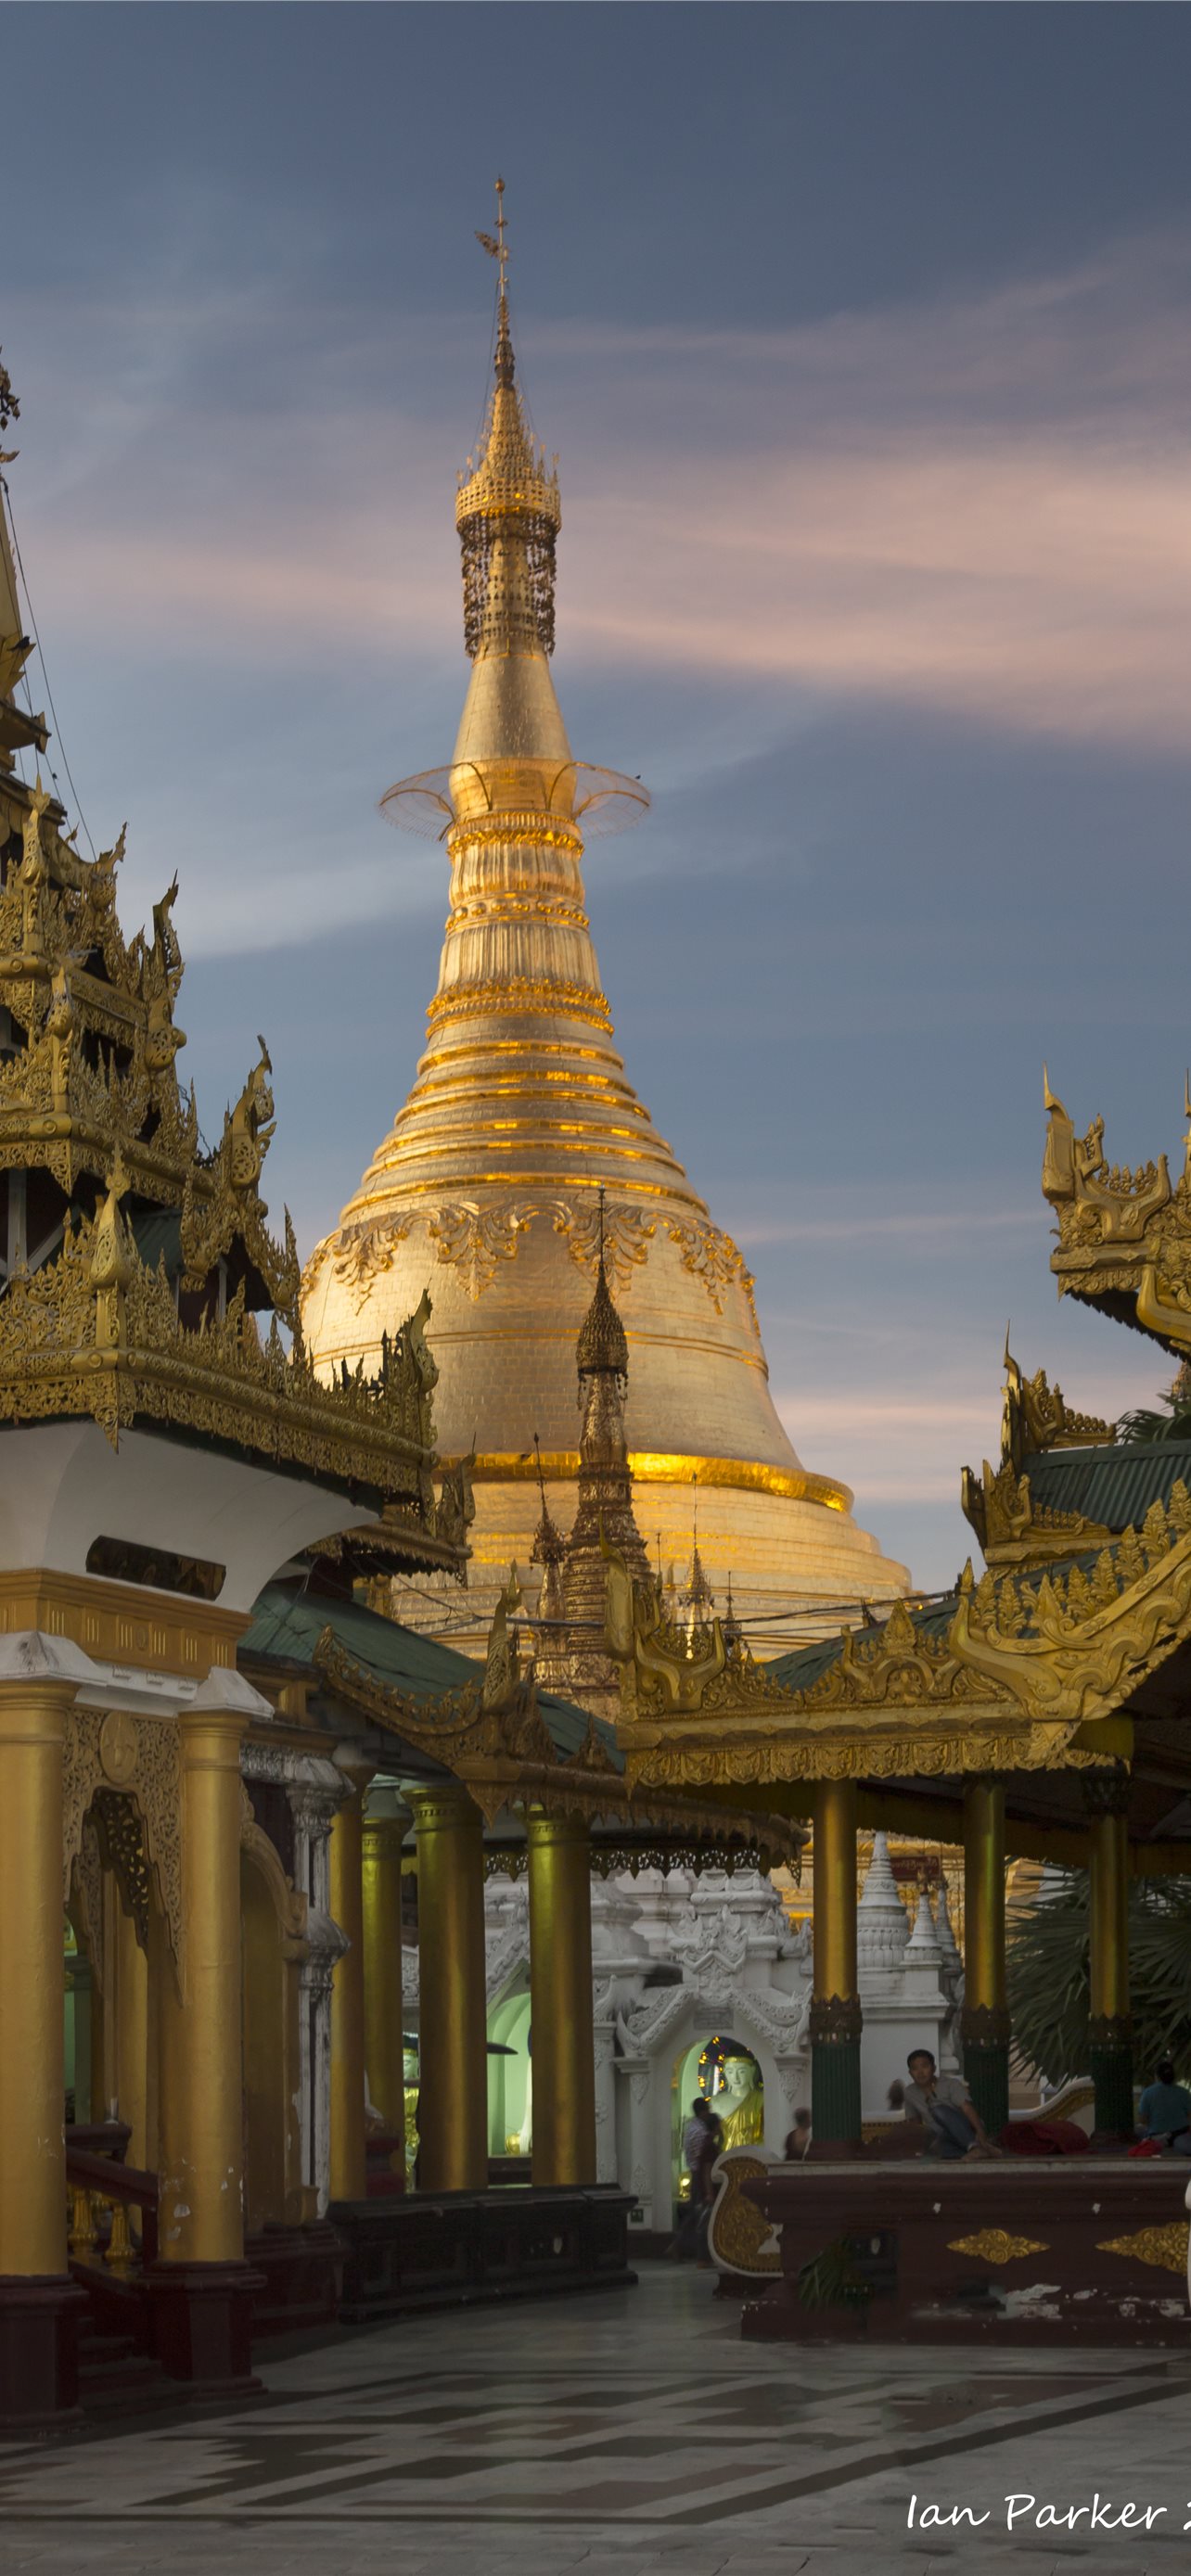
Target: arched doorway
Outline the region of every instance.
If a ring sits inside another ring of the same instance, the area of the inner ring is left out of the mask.
[[[489,2156],[530,2156],[532,2141],[532,2085],[530,2029],[530,1994],[525,1990],[506,1997],[489,2013],[488,2038],[501,2053],[488,2054]]]
[[[672,2161],[674,2201],[684,2203],[689,2193],[689,2180],[682,2153],[683,2135],[694,2103],[699,2096],[710,2102],[724,2123],[726,2146],[760,2141],[764,2135],[764,2088],[762,2070],[752,2049],[729,2033],[713,2032],[696,2039],[676,2060],[672,2077]]]

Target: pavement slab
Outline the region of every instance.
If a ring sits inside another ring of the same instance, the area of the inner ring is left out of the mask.
[[[62,2447],[0,2446],[0,2569],[4,2576],[163,2576],[445,2576],[882,2576],[939,2576],[1016,2566],[1030,2575],[1181,2576],[1191,2563],[1191,2363],[1180,2356],[1081,2347],[1070,2354],[744,2344],[737,2310],[704,2275],[647,2265],[635,2294],[405,2320],[264,2366],[265,2399],[244,2415],[132,2425]]]

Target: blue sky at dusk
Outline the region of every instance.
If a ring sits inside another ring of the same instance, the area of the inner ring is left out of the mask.
[[[0,25],[6,116],[0,340],[23,406],[12,498],[67,754],[96,844],[130,821],[122,910],[131,929],[178,867],[187,1058],[209,1134],[267,1032],[281,1119],[266,1178],[308,1248],[334,1221],[412,1078],[446,905],[446,857],[377,817],[387,783],[448,756],[465,682],[452,493],[486,398],[492,276],[473,239],[506,177],[518,355],[536,426],[563,475],[557,684],[577,755],[645,776],[656,800],[646,828],[588,854],[588,893],[601,966],[631,1076],[707,1200],[752,1261],[777,1401],[805,1463],[851,1482],[862,1520],[927,1583],[950,1580],[968,1548],[957,1477],[997,1442],[1002,1337],[1096,1412],[1148,1398],[1169,1370],[1149,1343],[1055,1302],[1040,1189],[1042,1061],[1079,1125],[1102,1109],[1113,1160],[1179,1155],[1187,1057],[1188,675],[1191,664],[1190,15],[1181,7],[648,5],[21,6]]]

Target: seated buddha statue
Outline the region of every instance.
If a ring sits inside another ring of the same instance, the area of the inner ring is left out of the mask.
[[[723,2149],[762,2142],[764,2134],[764,2094],[754,2062],[747,2057],[733,2056],[724,2060],[722,2070],[723,2084],[714,2097],[713,2107],[721,2120],[723,2131]]]

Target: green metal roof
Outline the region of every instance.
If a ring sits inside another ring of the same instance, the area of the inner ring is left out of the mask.
[[[796,1649],[763,1665],[766,1678],[791,1691],[802,1691],[811,1687],[839,1658],[843,1637],[838,1636]],[[956,1601],[954,1594],[948,1594],[939,1600],[934,1600],[910,1612],[913,1624],[925,1636],[937,1637],[945,1635],[955,1615]],[[857,1627],[853,1632],[859,1639],[872,1634],[873,1629]],[[879,1628],[885,1624],[882,1618],[874,1624]]]
[[[475,1660],[419,1635],[356,1602],[274,1582],[258,1597],[249,1628],[241,1641],[241,1652],[312,1665],[317,1640],[328,1626],[343,1649],[382,1684],[418,1704],[428,1703],[481,1678],[482,1666]],[[539,1694],[537,1705],[558,1753],[568,1758],[587,1740],[588,1714],[553,1694]],[[599,1718],[594,1720],[597,1736],[621,1772],[625,1767],[611,1728]]]
[[[1022,1462],[1035,1506],[1081,1514],[1086,1520],[1115,1531],[1140,1525],[1155,1500],[1168,1505],[1174,1483],[1180,1480],[1191,1489],[1191,1443],[1171,1440],[1146,1444],[1106,1444],[1082,1449],[1058,1450],[1029,1456]]]
[[[155,1270],[164,1255],[167,1275],[172,1282],[183,1272],[184,1264],[181,1242],[181,1215],[177,1209],[142,1208],[132,1214],[132,1230],[140,1257],[147,1267]]]

